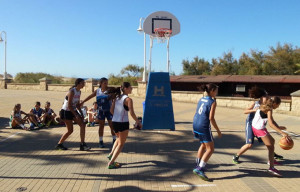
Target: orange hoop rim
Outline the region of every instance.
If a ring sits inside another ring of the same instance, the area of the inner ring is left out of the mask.
[[[166,28],[155,28],[154,31],[157,37],[169,37],[172,33],[172,29]]]

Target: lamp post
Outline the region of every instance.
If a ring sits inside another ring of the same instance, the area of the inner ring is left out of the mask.
[[[143,16],[142,18],[140,18],[139,28],[136,30],[139,32],[144,32],[144,69],[143,73],[142,82],[146,82],[146,34],[143,29],[142,26],[142,20],[144,20]]]
[[[7,40],[7,35],[5,31],[2,31],[0,34],[0,42],[4,41],[3,40],[2,37],[2,33],[5,34],[5,42],[4,40],[5,45],[3,46],[5,46],[4,51],[4,59],[5,57],[4,62],[5,63],[4,74],[3,79],[6,79],[7,78],[6,65],[6,54]]]

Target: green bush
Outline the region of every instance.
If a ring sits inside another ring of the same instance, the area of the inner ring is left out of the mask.
[[[42,72],[38,73],[17,73],[14,79],[14,82],[17,83],[39,83],[39,79],[46,77],[46,78],[51,80],[53,84],[59,84],[64,83],[64,82],[61,77],[57,77],[46,73],[41,73]]]

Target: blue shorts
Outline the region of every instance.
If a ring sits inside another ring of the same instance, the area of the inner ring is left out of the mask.
[[[99,109],[98,115],[98,119],[101,120],[105,120],[105,118],[108,120],[112,120],[113,115],[109,112],[111,111],[100,111]]]
[[[252,121],[250,121],[246,120],[245,135],[246,140],[246,144],[253,144],[254,142],[254,134],[252,128]]]
[[[213,137],[210,129],[206,129],[208,130],[204,130],[201,132],[194,131],[194,138],[200,139],[199,140],[199,142],[202,143],[206,143],[213,142]]]

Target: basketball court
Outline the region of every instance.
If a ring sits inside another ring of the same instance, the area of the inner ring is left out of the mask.
[[[23,111],[28,111],[39,97],[42,104],[48,99],[56,113],[60,109],[65,92],[10,90],[1,90],[0,95],[0,178],[0,191],[6,192],[15,191],[104,191],[219,191],[299,191],[300,173],[300,146],[299,137],[294,139],[294,149],[287,151],[280,149],[278,144],[280,136],[272,132],[276,142],[275,151],[284,156],[283,165],[277,167],[284,177],[278,178],[270,176],[266,171],[268,167],[267,162],[267,150],[265,146],[255,141],[254,147],[239,159],[243,162],[238,165],[232,164],[232,156],[244,142],[244,125],[246,117],[240,109],[234,109],[217,107],[216,120],[223,134],[221,139],[215,138],[216,148],[207,166],[207,176],[213,180],[212,182],[205,182],[192,173],[195,163],[195,156],[199,145],[198,141],[193,139],[192,128],[192,120],[197,104],[173,102],[175,125],[175,131],[163,130],[152,130],[142,131],[130,130],[129,136],[122,153],[117,160],[123,164],[121,168],[113,170],[107,169],[107,158],[110,148],[102,149],[98,148],[98,127],[87,127],[86,141],[93,149],[88,152],[79,150],[79,128],[76,124],[74,132],[64,144],[71,150],[62,151],[53,150],[62,133],[66,131],[66,127],[57,127],[33,131],[26,131],[8,128],[8,117],[16,101],[21,102]],[[298,133],[300,121],[298,117],[275,113],[274,118],[280,125],[284,125],[291,131]],[[142,98],[133,98],[136,114],[142,115]],[[105,130],[104,140],[109,148],[111,139],[109,129],[106,125]],[[86,106],[91,106],[93,101],[89,101]],[[88,93],[83,93],[82,97],[86,97]],[[134,123],[131,119],[131,129]]]

